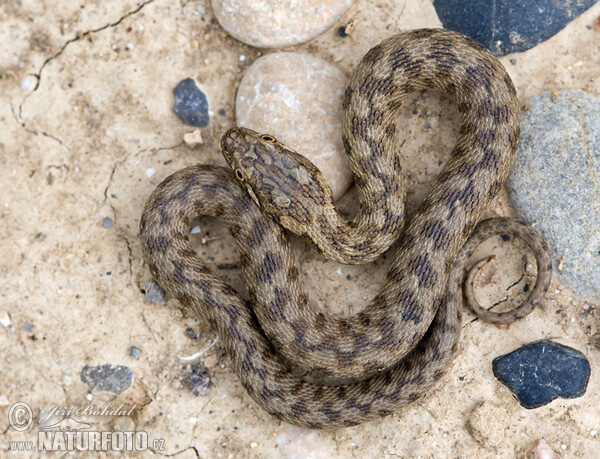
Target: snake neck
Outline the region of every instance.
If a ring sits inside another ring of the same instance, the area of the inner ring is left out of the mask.
[[[404,222],[403,196],[400,192],[399,195],[390,195],[374,202],[381,202],[381,206],[373,206],[367,211],[360,210],[355,219],[349,221],[340,216],[334,207],[328,208],[318,216],[319,225],[306,226],[303,235],[312,245],[327,258],[345,264],[360,264],[372,262],[384,253],[398,238],[401,233]]]

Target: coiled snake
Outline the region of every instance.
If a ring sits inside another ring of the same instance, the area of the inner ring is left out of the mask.
[[[547,246],[536,232],[520,223],[503,219],[486,220],[474,229],[488,203],[499,191],[512,164],[518,140],[520,117],[515,89],[503,66],[483,46],[457,33],[439,29],[421,29],[395,35],[371,49],[356,68],[347,87],[344,102],[343,138],[360,196],[361,208],[352,223],[341,220],[335,211],[329,189],[315,166],[268,135],[261,135],[244,128],[233,128],[224,135],[220,145],[232,170],[203,164],[178,171],[163,181],[148,199],[140,224],[142,246],[153,277],[166,290],[208,322],[220,338],[245,389],[264,409],[287,422],[310,427],[347,426],[390,413],[422,395],[439,379],[452,360],[460,330],[458,307],[463,266],[474,247],[492,234],[523,238],[537,256],[538,272],[536,284],[520,309],[496,317],[484,310],[482,318],[506,323],[523,316],[543,297],[552,274]],[[408,92],[434,87],[453,97],[463,118],[457,146],[419,211],[406,228],[382,289],[362,312],[347,319],[328,317],[311,307],[283,230],[275,221],[308,236],[323,254],[344,263],[370,261],[384,251],[398,238],[404,222],[404,191],[395,135],[397,109]],[[189,245],[189,225],[199,214],[220,218],[235,238],[251,300],[249,305],[202,263]]]

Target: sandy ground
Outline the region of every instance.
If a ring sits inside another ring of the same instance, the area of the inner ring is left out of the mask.
[[[0,455],[4,455],[10,440],[37,440],[37,422],[56,406],[76,409],[93,403],[100,408],[111,402],[133,409],[130,416],[72,416],[101,430],[142,430],[165,441],[162,454],[183,457],[300,457],[526,457],[537,439],[543,438],[565,457],[594,457],[600,446],[600,383],[595,373],[600,357],[597,303],[586,303],[555,281],[543,305],[522,321],[503,329],[483,323],[465,311],[459,354],[446,376],[427,397],[387,418],[352,428],[314,432],[289,427],[263,412],[244,391],[209,328],[170,299],[167,304],[145,304],[142,290],[150,275],[143,263],[137,233],[142,207],[153,188],[170,173],[197,162],[225,164],[217,148],[221,133],[233,124],[235,90],[244,70],[262,53],[229,37],[215,20],[209,1],[64,1],[27,0],[0,3],[0,213],[0,346],[2,357],[0,372]],[[547,337],[583,351],[591,361],[592,375],[586,395],[579,399],[555,401],[537,410],[525,411],[492,375],[490,360],[525,343]],[[593,29],[600,10],[598,3],[550,40],[525,53],[502,58],[524,102],[539,91],[578,88],[600,95],[599,33]],[[357,25],[351,37],[339,38],[334,28],[309,43],[295,48],[334,62],[348,74],[366,50],[397,30],[440,25],[430,1],[357,1],[338,26],[353,18]],[[456,111],[444,98],[432,93],[428,99],[416,94],[400,121],[409,187],[409,208],[414,210],[452,147],[456,134]],[[330,313],[349,314],[358,311],[381,285],[387,260],[365,267],[347,267],[324,261],[298,239],[293,240],[307,282],[320,287],[312,295]],[[520,252],[491,239],[479,252],[498,252],[500,270],[486,269],[477,290],[484,304],[519,301],[515,294],[525,282]],[[183,78],[194,77],[207,95],[212,116],[202,133],[205,143],[193,150],[183,143],[183,135],[194,130],[174,117],[172,88]],[[95,390],[91,395],[79,376],[84,365],[125,365],[134,372],[132,387],[119,395]],[[224,229],[208,221],[200,221],[202,232],[196,239],[199,254],[219,263],[237,264],[238,259],[228,236],[202,245],[201,238],[225,236]],[[211,394],[195,397],[182,382],[186,364],[180,358],[205,350],[199,361],[210,369]],[[35,416],[32,430],[19,433],[9,426],[6,415],[10,404],[26,401]],[[505,194],[493,203],[488,215],[512,215]],[[221,276],[243,291],[239,269],[216,269]],[[342,199],[341,208],[352,211],[352,194]],[[142,350],[138,360],[128,355],[131,345]],[[114,222],[112,229],[101,226],[106,216]],[[197,340],[186,336],[187,327],[197,331]]]

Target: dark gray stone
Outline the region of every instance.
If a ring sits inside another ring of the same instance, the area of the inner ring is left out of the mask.
[[[556,398],[574,398],[582,396],[586,390],[590,375],[590,365],[585,355],[575,349],[547,340],[544,340],[528,344],[508,354],[495,358],[492,363],[494,375],[509,388],[523,407],[531,409],[546,405]]]
[[[175,96],[175,103],[173,109],[174,113],[186,124],[197,127],[205,127],[209,124],[208,103],[206,96],[196,85],[193,79],[188,78],[181,81],[176,87],[173,92]]]
[[[445,28],[457,31],[469,36],[479,42],[497,55],[502,56],[507,54],[525,51],[548,39],[560,31],[570,22],[594,4],[598,0],[559,1],[549,0],[434,0],[433,4],[440,20]]]
[[[81,381],[88,385],[91,393],[94,389],[108,391],[118,394],[122,393],[131,386],[133,378],[133,374],[131,369],[125,366],[115,366],[108,364],[96,366],[84,365],[80,375]]]
[[[600,98],[580,90],[566,90],[555,93],[545,92],[532,97],[528,102],[529,109],[522,111],[521,138],[514,166],[506,184],[512,203],[516,209],[518,217],[529,223],[535,223],[551,248],[554,264],[554,274],[565,286],[584,299],[600,299]]]

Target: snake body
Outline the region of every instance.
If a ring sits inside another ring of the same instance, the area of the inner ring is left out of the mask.
[[[484,47],[457,33],[439,29],[421,29],[395,35],[369,50],[352,75],[344,99],[343,137],[362,203],[359,213],[351,223],[338,218],[328,188],[313,165],[272,138],[240,127],[227,132],[221,142],[223,152],[233,171],[214,166],[194,166],[175,173],[162,182],[148,199],[140,225],[141,243],[152,274],[162,287],[206,320],[219,335],[245,388],[267,411],[291,423],[313,427],[350,425],[390,413],[421,395],[443,374],[454,354],[459,333],[460,282],[465,261],[474,247],[492,234],[522,237],[536,254],[539,278],[521,310],[507,314],[513,319],[521,316],[543,297],[552,272],[546,245],[533,230],[517,222],[499,219],[483,222],[473,231],[483,211],[502,185],[512,164],[519,134],[519,111],[514,87],[504,68]],[[364,311],[349,319],[328,318],[310,305],[283,230],[276,221],[311,238],[314,245],[328,257],[345,262],[369,261],[394,243],[402,226],[404,194],[395,136],[395,116],[405,95],[424,88],[437,88],[453,97],[463,118],[458,143],[420,210],[406,228],[382,289]],[[246,304],[233,289],[214,276],[189,247],[189,225],[199,214],[221,218],[235,239],[250,296],[250,304]],[[298,375],[297,368],[304,369],[308,375]],[[271,215],[266,217],[257,204]]]

